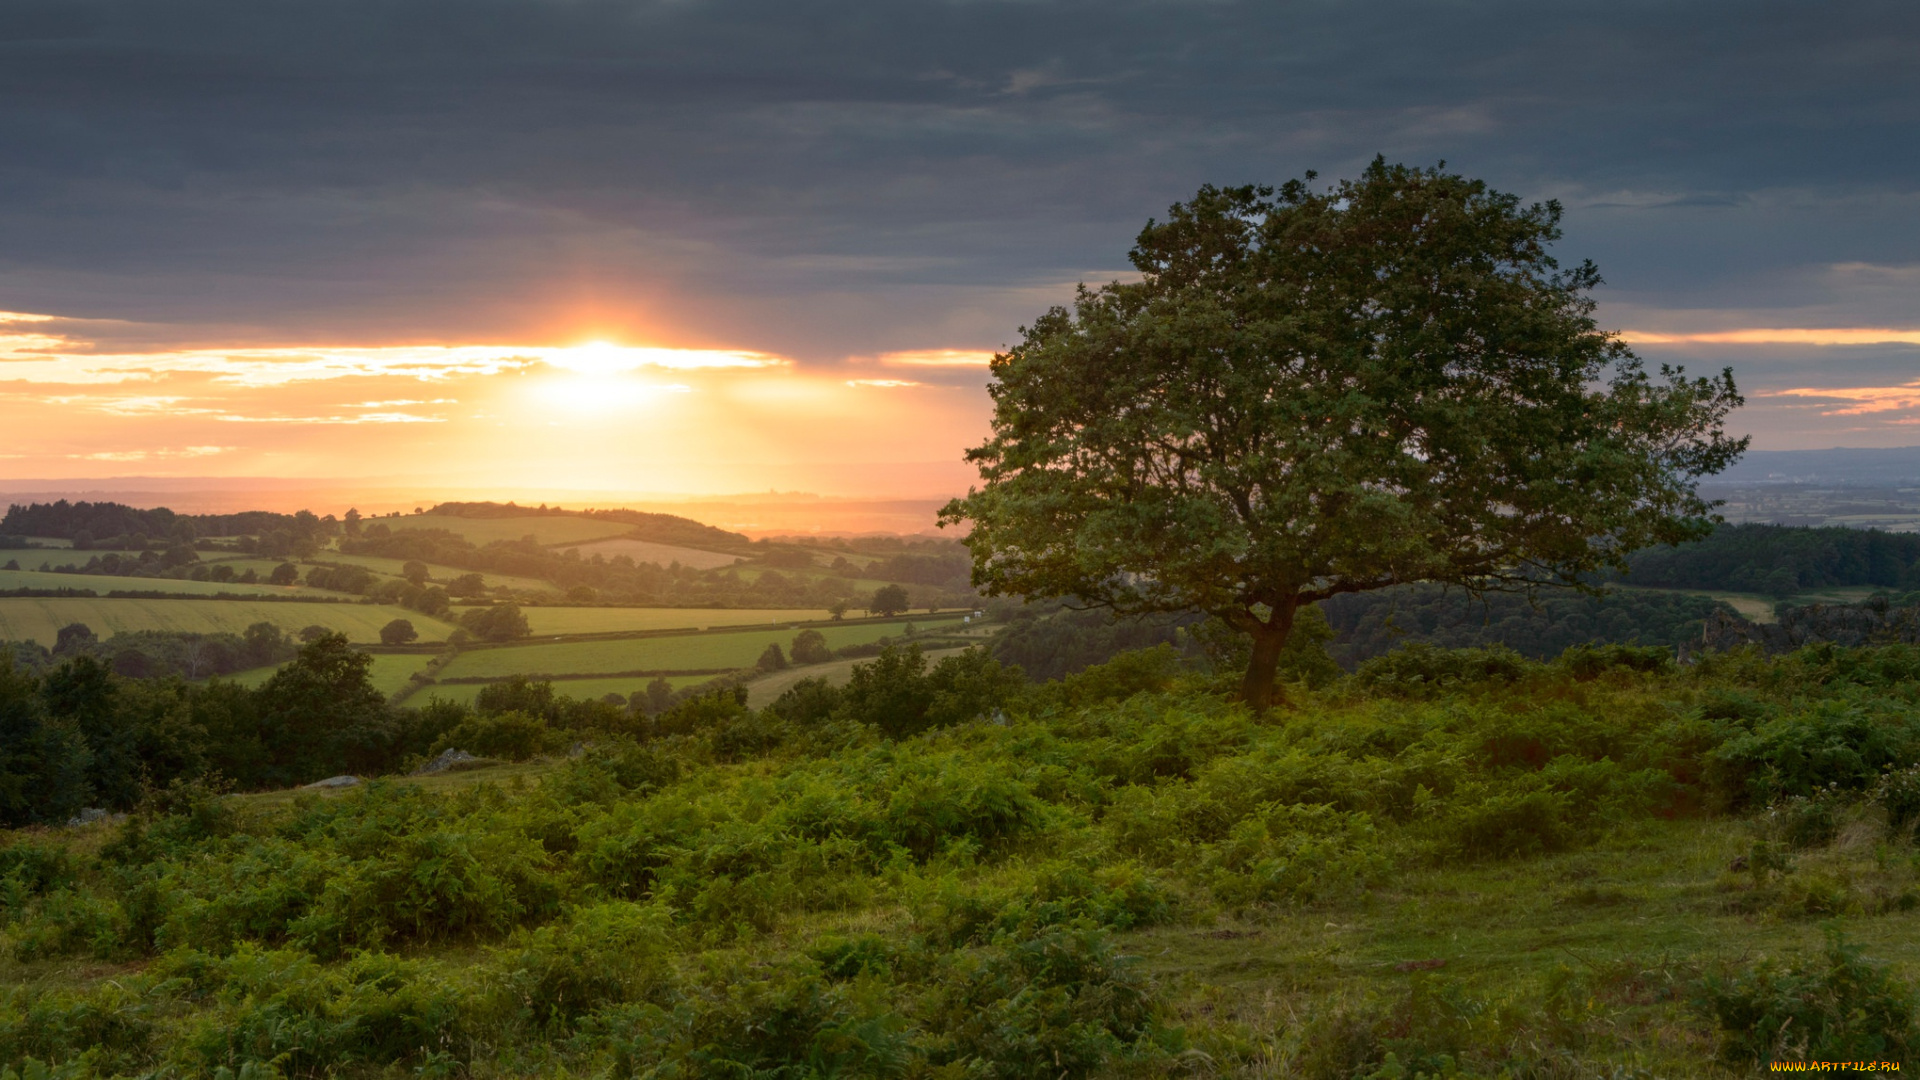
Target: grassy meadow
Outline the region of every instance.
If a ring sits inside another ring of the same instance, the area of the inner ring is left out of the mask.
[[[831,614],[823,609],[744,609],[603,607],[540,607],[522,608],[534,636],[685,629],[691,630],[760,624],[790,625],[797,622],[827,620]]]
[[[573,548],[585,559],[599,554],[609,559],[625,554],[636,562],[651,562],[666,568],[676,563],[697,569],[706,569],[731,566],[740,556],[699,549],[622,537],[582,543]]]
[[[451,627],[399,607],[353,603],[300,603],[235,600],[177,599],[36,598],[0,598],[0,639],[35,641],[50,648],[55,643],[59,629],[72,623],[84,623],[102,638],[124,631],[154,630],[189,633],[240,633],[253,623],[269,622],[292,634],[310,625],[324,626],[360,643],[379,642],[379,629],[398,617],[411,620],[425,641],[444,639]]]
[[[503,540],[516,541],[530,535],[542,546],[574,544],[619,537],[632,530],[632,526],[617,522],[570,516],[535,516],[500,518],[475,518],[422,514],[367,519],[366,525],[382,524],[395,531],[407,529],[441,529],[460,536],[477,546]]]
[[[103,596],[111,591],[142,591],[184,596],[212,596],[224,593],[230,594],[276,596],[335,596],[342,595],[303,586],[277,586],[263,583],[249,584],[166,578],[44,572],[29,570],[12,571],[0,570],[0,590],[29,589],[71,589],[92,590]],[[268,573],[275,564],[266,563]]]
[[[744,630],[691,635],[523,645],[465,650],[440,672],[440,678],[477,677],[497,678],[524,673],[561,675],[646,671],[720,670],[752,667],[770,643],[788,647],[797,631],[784,627],[777,630]],[[830,648],[869,643],[902,634],[909,623],[922,630],[959,619],[924,618],[891,622],[865,622],[820,628]]]
[[[407,560],[368,555],[350,554],[329,550],[318,555],[314,561],[358,566],[385,577],[398,579],[403,577],[403,570]],[[535,593],[552,593],[557,591],[551,583],[535,578],[484,572],[483,577],[488,587],[506,586],[518,592]],[[471,571],[435,564],[428,564],[431,581],[445,583]]]
[[[1920,1062],[1913,980],[1920,975],[1920,648],[1816,648],[1776,661],[1734,652],[1677,670],[1659,650],[1582,649],[1551,665],[1432,650],[1393,654],[1317,693],[1295,685],[1290,706],[1256,717],[1165,652],[1137,653],[1046,687],[1019,686],[962,657],[920,675],[896,663],[837,694],[792,695],[757,713],[718,697],[591,740],[588,752],[337,792],[227,796],[183,787],[122,823],[17,831],[0,842],[0,1066],[53,1061],[63,1076],[888,1077],[1017,1080],[1136,1077],[1360,1079],[1750,1077],[1774,1059]],[[460,732],[527,719],[467,719]]]

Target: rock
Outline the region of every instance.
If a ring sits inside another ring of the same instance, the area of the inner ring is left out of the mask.
[[[319,789],[324,790],[349,788],[363,783],[360,777],[352,775],[340,775],[317,781],[303,786],[303,789]]]
[[[78,827],[105,820],[109,817],[109,813],[101,808],[84,808],[66,824],[70,827]]]
[[[477,760],[475,756],[463,750],[457,749],[448,749],[412,773],[416,776],[425,775],[433,775],[446,772],[463,763]]]

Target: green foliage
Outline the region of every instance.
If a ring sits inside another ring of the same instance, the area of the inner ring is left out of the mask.
[[[1360,177],[1318,191],[1297,180],[1279,187],[1206,188],[1142,230],[1130,256],[1142,279],[1080,292],[1073,308],[1046,311],[993,366],[993,438],[968,454],[981,469],[983,487],[944,508],[943,522],[969,522],[975,583],[998,595],[1075,596],[1129,611],[1197,610],[1215,614],[1256,639],[1243,691],[1257,709],[1267,705],[1278,656],[1299,607],[1345,593],[1425,580],[1468,584],[1515,580],[1519,566],[1569,584],[1647,545],[1703,538],[1710,509],[1693,485],[1738,457],[1747,440],[1726,437],[1724,417],[1741,402],[1729,371],[1708,381],[1663,368],[1657,383],[1625,345],[1595,326],[1592,264],[1563,270],[1546,251],[1560,235],[1558,203],[1527,205],[1474,179],[1374,161]]]
[[[1531,667],[1519,654],[1502,647],[1445,650],[1418,641],[1405,644],[1391,652],[1363,663],[1355,674],[1356,684],[1364,688],[1390,694],[1430,695],[1442,689],[1492,683],[1512,683],[1524,677]]]
[[[832,651],[827,644],[825,636],[819,630],[807,629],[799,632],[794,638],[789,649],[789,655],[793,664],[803,665],[827,662],[833,659]]]
[[[461,616],[459,622],[461,627],[481,640],[495,642],[511,641],[527,637],[530,631],[526,617],[516,604],[507,603],[470,609]]]
[[[919,646],[887,646],[873,663],[857,665],[842,695],[841,715],[874,728],[895,739],[985,716],[1011,702],[1021,690],[1024,681],[1017,669],[1007,670],[983,650],[974,649],[942,659],[929,670]]]
[[[445,730],[428,751],[429,757],[449,749],[459,749],[478,756],[516,761],[524,761],[537,755],[562,750],[571,742],[565,733],[551,730],[543,719],[517,711],[478,713]]]
[[[394,645],[406,644],[417,639],[419,635],[410,620],[396,618],[381,628],[380,637],[383,644]]]
[[[1848,944],[1838,928],[1828,928],[1824,963],[1781,965],[1764,961],[1751,971],[1728,977],[1709,977],[1704,983],[1697,1006],[1712,1016],[1721,1029],[1721,1057],[1730,1064],[1759,1065],[1771,1061],[1901,1061],[1920,1048],[1920,1029],[1916,1028],[1914,990],[1866,960],[1858,946]]]
[[[481,729],[592,737],[578,755],[515,771],[535,781],[489,782],[491,772],[238,800],[204,772],[147,788],[124,824],[0,835],[0,966],[20,979],[0,994],[0,1069],[34,1059],[75,1075],[563,1075],[1236,1076],[1590,1075],[1622,1045],[1702,1049],[1719,1025],[1731,1059],[1746,1031],[1786,1031],[1785,1052],[1830,1048],[1899,1056],[1912,1036],[1906,987],[1856,955],[1699,981],[1699,966],[1615,971],[1577,944],[1578,973],[1533,973],[1534,946],[1489,952],[1452,913],[1483,889],[1503,913],[1543,880],[1556,928],[1620,902],[1637,920],[1662,910],[1589,875],[1637,857],[1662,881],[1675,873],[1641,850],[1662,815],[1703,815],[1715,792],[1766,774],[1767,812],[1702,837],[1708,879],[1677,877],[1686,912],[1724,905],[1792,925],[1812,912],[1897,912],[1915,880],[1901,814],[1920,748],[1901,737],[1910,687],[1883,679],[1893,661],[1841,653],[1729,658],[1669,671],[1631,651],[1617,663],[1522,664],[1518,683],[1498,655],[1406,662],[1419,693],[1370,694],[1350,682],[1261,717],[1213,692],[1167,647],[1126,654],[1042,688],[978,695],[977,681],[1020,689],[979,661],[949,676],[897,649],[867,672],[864,698],[811,679],[757,712],[730,686],[678,703],[651,722],[529,682],[503,686],[482,711],[439,705],[392,730],[436,731],[448,746]],[[1851,746],[1868,774],[1792,798],[1782,778],[1837,768],[1828,744]],[[1835,869],[1882,810],[1896,830],[1874,871]],[[1177,967],[1300,988],[1280,1003],[1191,976],[1148,977]],[[898,699],[934,718],[896,734],[851,712]],[[242,700],[231,686],[179,691],[192,716]],[[1385,924],[1390,945],[1351,947],[1349,917]],[[1420,975],[1427,955],[1470,958],[1458,980]],[[1342,978],[1379,989],[1361,999],[1325,990]],[[938,705],[940,694],[997,702],[990,708]],[[1712,878],[1739,849],[1750,872]]]

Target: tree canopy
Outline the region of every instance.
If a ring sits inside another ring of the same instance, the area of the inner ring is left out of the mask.
[[[1130,256],[1141,280],[1080,289],[1072,308],[1049,309],[992,363],[993,436],[968,454],[984,483],[943,510],[942,523],[970,522],[974,583],[993,593],[1074,597],[1125,612],[1199,610],[1216,614],[1254,639],[1242,694],[1258,709],[1269,704],[1279,657],[1299,606],[1342,594],[1419,581],[1453,582],[1475,590],[1573,583],[1647,545],[1699,539],[1713,523],[1694,482],[1734,461],[1747,442],[1725,434],[1724,419],[1741,402],[1730,372],[1697,379],[1663,365],[1656,378],[1618,337],[1597,328],[1591,292],[1602,279],[1590,261],[1563,269],[1547,250],[1560,236],[1558,203],[1526,204],[1468,177],[1376,161],[1358,178],[1315,189],[1313,173],[1279,187],[1206,188],[1141,231]]]

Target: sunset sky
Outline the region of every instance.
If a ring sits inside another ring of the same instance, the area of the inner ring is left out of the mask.
[[[966,486],[960,452],[986,431],[985,359],[1077,283],[1113,279],[1139,226],[1201,185],[1352,175],[1373,155],[1452,168],[1567,207],[1561,257],[1602,266],[1602,319],[1651,360],[1734,370],[1750,404],[1735,419],[1761,449],[1920,445],[1920,4],[1892,3],[1412,3],[698,2],[0,0],[0,479],[143,476],[387,478],[477,488],[936,495]]]

